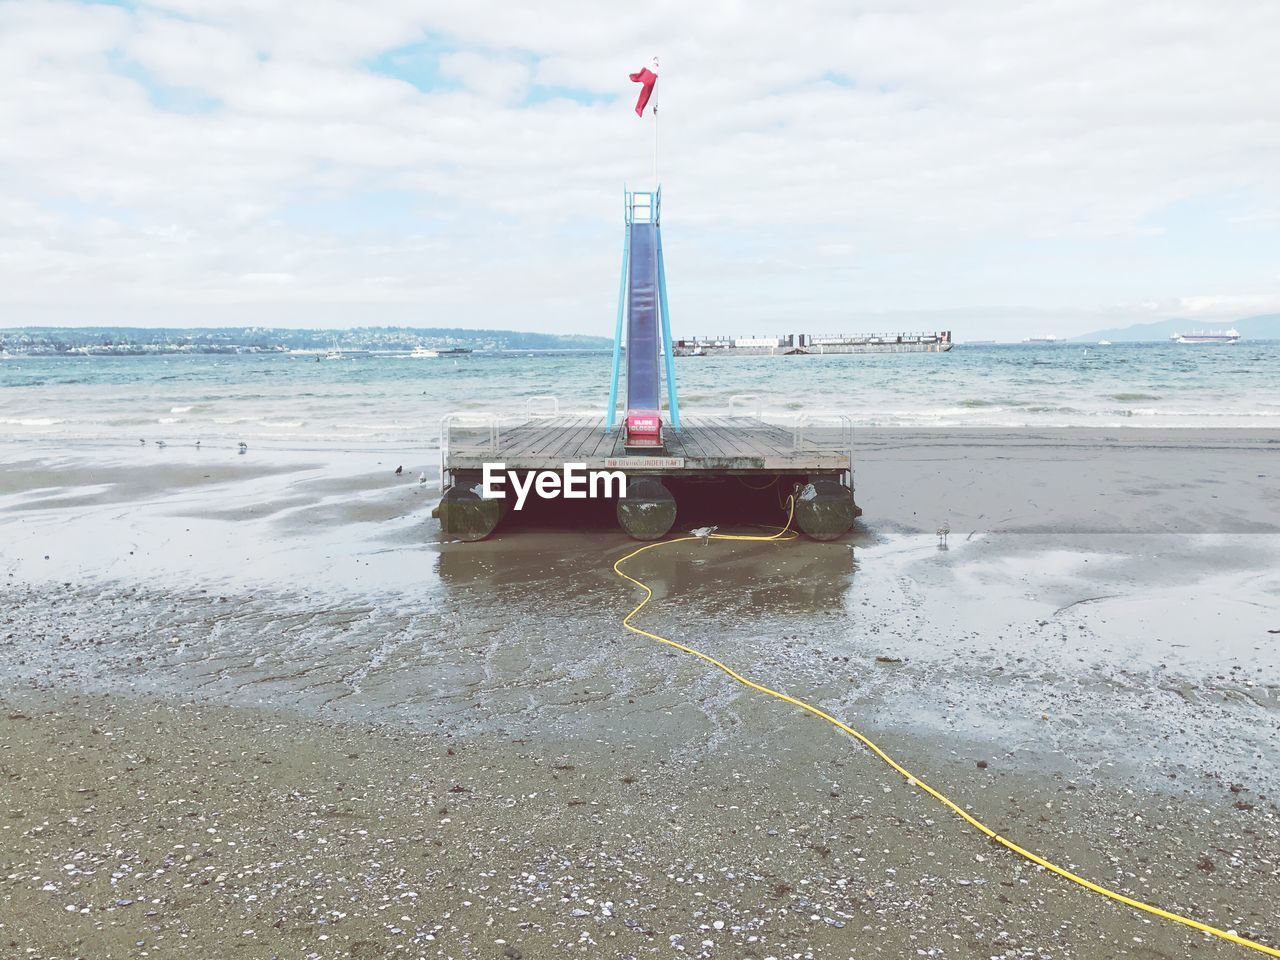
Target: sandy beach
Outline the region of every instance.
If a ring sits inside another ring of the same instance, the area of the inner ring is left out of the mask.
[[[566,531],[536,510],[481,544],[442,544],[431,518],[430,456],[378,447],[237,449],[30,443],[0,450],[0,945],[15,957],[643,957],[1234,957],[1247,950],[1112,904],[998,849],[844,735],[619,626],[637,598],[609,567],[634,545],[609,525]],[[1245,936],[1276,944],[1280,880],[1280,634],[1280,436],[1266,431],[866,431],[858,436],[857,495],[866,515],[850,537],[834,543],[681,543],[632,562],[657,595],[643,623],[849,722],[1007,837],[1102,884]],[[781,523],[776,503],[744,508],[742,521]]]

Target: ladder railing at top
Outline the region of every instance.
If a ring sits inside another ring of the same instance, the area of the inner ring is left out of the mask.
[[[661,187],[653,191],[636,191],[624,190],[624,213],[625,223],[629,225],[633,223],[647,223],[660,224],[661,215]]]

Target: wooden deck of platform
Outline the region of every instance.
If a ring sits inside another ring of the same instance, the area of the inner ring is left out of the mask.
[[[850,469],[850,451],[837,442],[809,441],[796,446],[793,430],[749,417],[685,417],[681,432],[664,428],[665,449],[650,452],[624,448],[622,426],[607,434],[603,415],[539,417],[501,428],[496,449],[471,437],[451,436],[443,460],[445,471],[480,471],[485,463],[503,462],[507,470],[535,470],[560,469],[566,463],[583,463],[587,469],[622,469],[629,475],[684,476],[775,474],[838,474]]]

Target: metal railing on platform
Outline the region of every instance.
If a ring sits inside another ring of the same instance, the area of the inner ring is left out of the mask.
[[[481,447],[495,453],[498,449],[501,435],[500,417],[496,414],[477,412],[460,412],[449,414],[441,418],[439,458],[439,483],[442,494],[447,488],[447,460],[454,427],[486,428],[488,435],[487,441]]]
[[[762,399],[760,394],[736,394],[729,397],[729,416],[733,416],[737,405],[742,402],[754,401],[754,415],[756,419],[763,419]]]
[[[559,405],[558,396],[554,395],[535,395],[527,398],[525,408],[528,418],[554,416],[559,415]],[[545,412],[540,413],[535,411],[535,402],[540,402],[543,401],[550,401],[551,409],[549,413]]]
[[[841,414],[810,414],[801,412],[794,415],[792,444],[795,452],[814,449],[833,449],[848,455],[848,466],[845,480],[852,487],[854,466],[853,462],[854,428],[851,417]]]

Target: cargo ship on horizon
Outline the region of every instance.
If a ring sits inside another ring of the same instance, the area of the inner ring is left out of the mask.
[[[1175,333],[1169,338],[1174,342],[1182,344],[1234,344],[1240,340],[1240,334],[1236,329],[1232,328],[1224,331],[1201,331],[1182,333]]]

